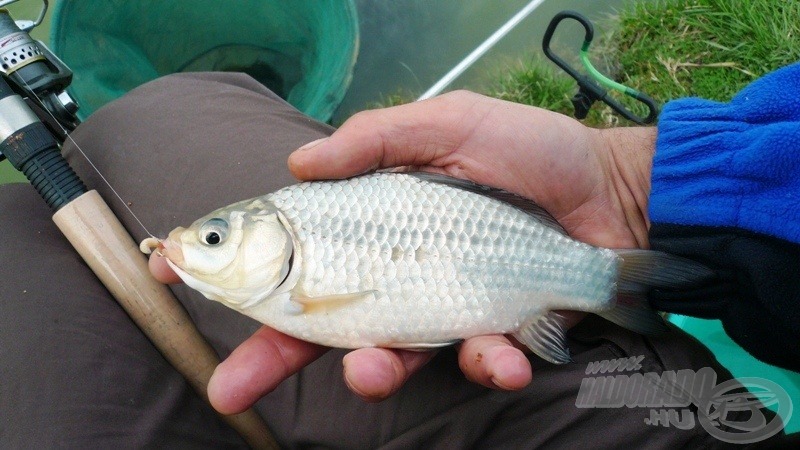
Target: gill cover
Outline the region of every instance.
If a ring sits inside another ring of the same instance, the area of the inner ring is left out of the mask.
[[[208,298],[232,305],[240,305],[259,300],[269,295],[286,277],[292,252],[292,241],[275,208],[248,208],[245,201],[216,211],[197,221],[185,230],[175,230],[169,237],[180,249],[181,257],[172,258],[167,254],[168,259],[173,267],[186,284],[202,293]]]

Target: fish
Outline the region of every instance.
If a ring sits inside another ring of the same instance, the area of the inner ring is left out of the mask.
[[[544,360],[557,364],[572,361],[565,341],[565,322],[560,310],[591,312],[638,333],[659,334],[668,328],[662,316],[648,306],[645,295],[650,288],[677,288],[709,275],[704,266],[676,256],[649,250],[600,248],[573,239],[552,216],[534,202],[510,192],[438,174],[378,172],[342,180],[304,182],[218,209],[185,228],[177,227],[157,246],[169,265],[186,284],[206,296],[297,339],[337,348],[385,347],[425,351],[451,345],[478,335],[510,334]],[[142,242],[143,251],[156,245]]]

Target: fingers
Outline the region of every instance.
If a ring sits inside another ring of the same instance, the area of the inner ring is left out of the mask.
[[[290,337],[265,326],[244,342],[224,361],[215,370],[208,384],[208,396],[213,407],[222,414],[234,414],[244,411],[262,397],[273,390],[281,382],[315,360],[325,352],[326,348]]]
[[[476,94],[459,92],[416,103],[358,113],[348,120],[330,137],[307,144],[290,155],[288,163],[293,175],[302,180],[344,178],[377,169],[404,165],[413,166],[427,165],[455,150],[471,130],[469,123],[464,123],[464,117],[474,104],[482,102],[484,98]]]
[[[148,263],[149,269],[154,278],[160,282],[166,284],[173,284],[181,282],[181,280],[178,276],[169,266],[165,257],[158,254],[158,251],[151,254]]]
[[[429,361],[434,356],[436,352],[420,352],[374,348],[363,348],[348,353],[343,360],[345,382],[351,391],[366,401],[373,402],[384,400],[398,391],[408,379],[412,375]]]
[[[522,351],[514,346],[506,337],[498,335],[474,337],[463,342],[459,351],[459,366],[467,378],[471,381],[493,389],[512,390],[522,389],[530,383],[532,378],[532,371],[530,363]]]
[[[244,411],[262,397],[272,391],[281,382],[320,356],[327,350],[323,347],[297,340],[264,326],[234,351],[230,356],[217,367],[208,385],[209,400],[215,409],[224,414],[233,414]],[[436,352],[418,352],[377,348],[363,348],[351,352],[345,356],[343,362],[345,383],[357,395],[367,402],[377,402],[385,399],[396,393],[410,377],[427,363]]]
[[[232,414],[244,411],[262,397],[273,390],[281,382],[326,352],[326,348],[292,338],[267,327],[263,327],[234,351],[230,356],[217,367],[208,385],[209,400],[216,410],[224,414]],[[420,352],[379,348],[361,348],[348,353],[343,360],[343,372],[344,380],[350,390],[366,402],[379,402],[393,395],[419,370],[433,358],[436,352]],[[461,344],[459,351],[459,365],[467,379],[492,389],[517,390],[524,388],[532,381],[531,365],[524,353],[505,336],[493,335],[468,339]]]
[[[529,350],[515,339],[500,335],[488,335],[468,339],[461,344],[459,351],[459,365],[467,379],[490,388],[506,390],[516,390],[524,388],[532,381],[532,369],[529,361],[525,354]],[[572,311],[557,311],[563,318],[564,331],[568,330],[579,323],[587,313]]]

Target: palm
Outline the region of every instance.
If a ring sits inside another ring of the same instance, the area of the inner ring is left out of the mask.
[[[461,129],[470,131],[462,142],[422,168],[441,171],[456,177],[467,178],[479,183],[502,188],[534,200],[550,212],[577,238],[600,244],[594,234],[599,229],[620,228],[613,222],[618,211],[608,211],[605,204],[610,202],[610,194],[605,182],[603,166],[591,148],[593,135],[591,130],[575,127],[570,118],[516,105],[508,105],[501,111],[493,105],[475,105],[475,109],[488,109],[487,113],[465,118],[461,123],[475,122]],[[620,229],[620,239],[629,233],[624,229]],[[478,103],[488,103],[488,99],[478,98]],[[507,110],[518,109],[521,114]],[[622,242],[612,242],[618,246]]]

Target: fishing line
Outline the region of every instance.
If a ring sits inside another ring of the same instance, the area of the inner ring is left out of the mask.
[[[112,192],[143,230],[152,238],[157,239],[144,224],[133,211],[126,201],[122,197],[83,150],[80,146],[71,136],[67,131],[55,117],[49,109],[45,108],[40,108],[45,110],[47,113],[64,133],[66,137],[75,147],[99,176],[104,183],[109,187]],[[27,89],[36,99],[40,105],[44,104],[27,82],[23,79]]]

